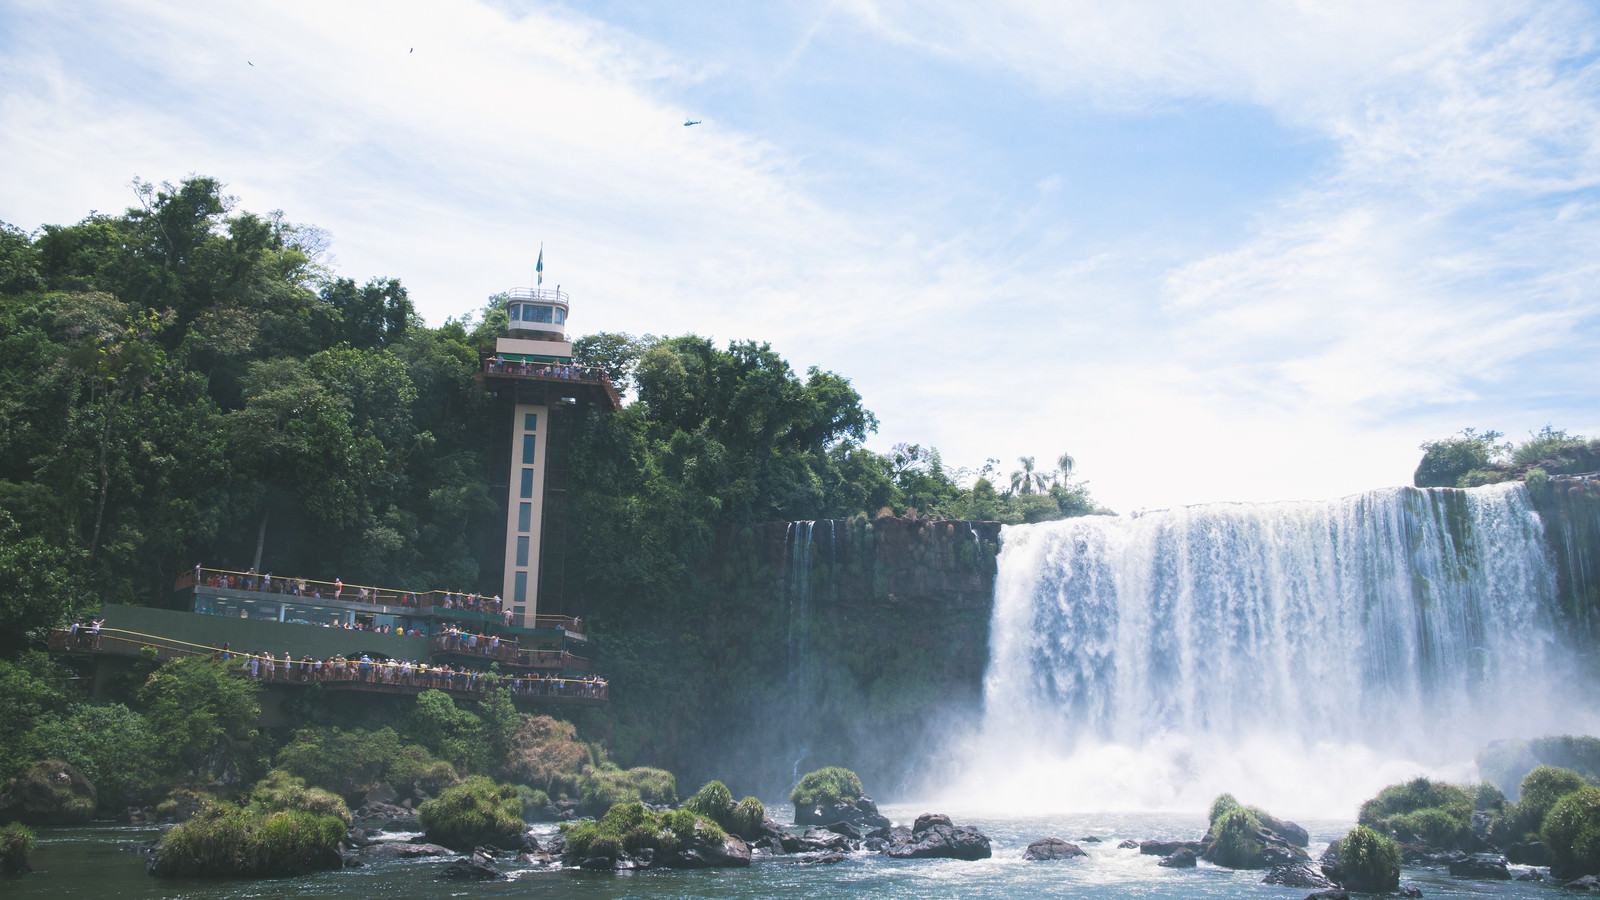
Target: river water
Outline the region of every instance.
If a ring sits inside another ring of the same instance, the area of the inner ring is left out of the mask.
[[[900,861],[862,852],[835,866],[805,866],[783,861],[758,861],[748,869],[622,873],[511,870],[515,880],[497,883],[464,883],[440,879],[446,860],[402,861],[281,880],[164,880],[145,875],[143,855],[122,848],[155,837],[156,829],[109,826],[42,830],[31,876],[0,880],[0,894],[7,898],[189,898],[382,898],[386,900],[445,897],[700,898],[821,898],[826,897],[1003,898],[1065,896],[1095,900],[1114,898],[1274,898],[1299,900],[1309,891],[1259,884],[1260,872],[1232,871],[1203,864],[1193,871],[1158,868],[1155,857],[1116,848],[1121,839],[1195,839],[1204,831],[1203,815],[1146,813],[1080,814],[999,818],[953,814],[955,822],[975,826],[992,838],[994,858],[973,862],[942,860]],[[1406,870],[1404,882],[1418,885],[1427,897],[1556,898],[1562,893],[1550,884],[1462,881],[1436,871]],[[1046,835],[1076,840],[1095,835],[1102,841],[1080,843],[1090,856],[1067,862],[1026,862],[1019,857],[1028,843]],[[1301,821],[1311,834],[1313,856],[1350,827],[1351,822]],[[909,824],[924,806],[889,806],[883,810],[893,821]],[[551,826],[537,826],[536,834],[551,833]],[[787,815],[788,807],[775,807],[773,814]]]

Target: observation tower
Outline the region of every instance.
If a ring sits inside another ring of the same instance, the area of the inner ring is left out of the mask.
[[[569,614],[564,607],[565,556],[568,519],[567,485],[573,424],[584,408],[593,405],[612,411],[622,408],[618,393],[602,369],[574,365],[566,328],[570,306],[567,292],[536,287],[507,290],[509,326],[492,349],[482,348],[479,384],[493,396],[509,432],[492,439],[489,456],[490,472],[506,474],[503,483],[492,473],[491,488],[506,499],[502,586],[501,595],[516,624],[533,629],[539,612],[555,615]]]

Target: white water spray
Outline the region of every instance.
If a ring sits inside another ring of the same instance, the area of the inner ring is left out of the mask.
[[[1570,679],[1569,657],[1556,633],[1555,583],[1540,524],[1520,484],[1461,491],[1390,489],[1327,502],[1207,505],[1124,517],[1089,517],[1006,529],[1000,554],[982,732],[973,783],[961,786],[964,797],[987,796],[1008,809],[1202,809],[1221,790],[1289,814],[1353,817],[1356,805],[1383,785],[1422,773],[1462,780],[1474,778],[1473,754],[1491,739],[1573,731],[1592,722],[1592,704]],[[1569,719],[1575,707],[1588,717],[1581,725]]]

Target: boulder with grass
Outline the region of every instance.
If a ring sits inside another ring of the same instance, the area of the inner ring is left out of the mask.
[[[198,815],[166,832],[147,866],[150,874],[163,877],[284,877],[343,867],[341,844],[346,832],[346,823],[335,815],[288,809],[269,811],[226,803],[208,804]]]
[[[682,807],[716,823],[727,832],[737,835],[747,842],[759,840],[767,834],[765,808],[759,799],[749,796],[735,803],[729,790],[721,781],[712,780],[683,802]]]
[[[1310,861],[1304,849],[1305,831],[1292,823],[1287,823],[1259,809],[1243,806],[1230,794],[1222,794],[1212,804],[1209,830],[1202,842],[1205,846],[1201,858],[1220,866],[1237,869],[1271,869],[1277,867],[1294,866]]]
[[[791,793],[795,824],[824,826],[844,822],[868,829],[888,827],[891,823],[880,814],[874,801],[864,792],[859,778],[853,771],[840,767],[827,767],[809,773],[800,779]]]
[[[93,784],[72,765],[58,760],[42,760],[7,782],[0,791],[0,822],[18,822],[33,826],[67,826],[88,824],[97,805],[97,793]]]
[[[522,801],[515,785],[499,784],[484,776],[471,776],[459,785],[445,790],[439,797],[421,804],[418,812],[427,840],[464,852],[483,846],[515,851],[527,848],[527,826],[521,818]]]
[[[26,874],[32,871],[27,855],[35,848],[37,840],[33,831],[22,823],[13,822],[0,829],[0,875],[15,875]]]
[[[748,846],[739,836],[728,834],[715,822],[687,808],[671,811],[651,810],[638,800],[613,805],[600,819],[564,824],[560,827],[564,844],[561,861],[569,866],[595,870],[635,869],[748,867],[752,855]]]
[[[1323,873],[1348,890],[1372,893],[1385,893],[1397,890],[1399,885],[1401,854],[1399,845],[1393,840],[1364,825],[1358,825],[1343,838],[1331,844],[1321,859]]]

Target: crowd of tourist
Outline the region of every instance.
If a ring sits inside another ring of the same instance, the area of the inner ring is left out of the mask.
[[[207,571],[197,564],[193,570],[196,585],[276,594],[311,600],[329,599],[417,609],[428,607],[472,612],[495,616],[508,628],[514,624],[514,614],[499,595],[490,597],[477,593],[442,591],[435,600],[431,595],[420,596],[411,592],[394,592],[366,586],[346,586],[338,577],[331,583],[311,582],[303,578],[276,578],[270,573],[261,574],[252,569],[244,573]]]
[[[67,629],[67,647],[77,649],[100,649],[100,635],[105,620],[101,617],[96,616],[87,620],[81,619],[75,619]]]
[[[486,361],[486,371],[491,374],[503,374],[590,381],[600,381],[604,380],[601,370],[572,365],[543,365],[523,360],[509,360],[498,356]]]
[[[240,670],[245,676],[265,682],[286,683],[357,683],[431,689],[468,693],[480,693],[491,686],[503,686],[515,696],[534,697],[544,696],[592,699],[606,699],[609,687],[605,679],[593,675],[578,679],[546,675],[519,677],[492,675],[466,668],[409,661],[375,658],[367,653],[357,656],[337,655],[322,659],[306,655],[297,659],[287,651],[279,657],[270,652],[235,654],[225,647],[217,656],[224,659],[241,658]]]

